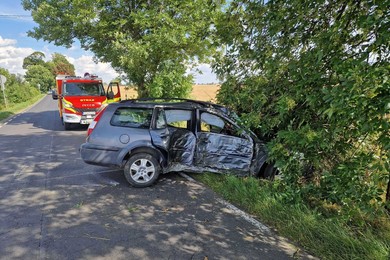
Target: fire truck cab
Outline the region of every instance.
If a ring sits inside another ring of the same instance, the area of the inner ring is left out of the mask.
[[[91,123],[97,112],[103,107],[112,102],[117,102],[121,100],[119,82],[111,82],[105,90],[102,79],[88,73],[85,73],[84,77],[64,75],[57,75],[56,80],[56,90],[53,90],[52,94],[52,98],[58,101],[59,114],[65,129],[65,130],[69,130],[73,124],[87,124]]]

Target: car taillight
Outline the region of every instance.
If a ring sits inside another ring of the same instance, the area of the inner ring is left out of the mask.
[[[87,136],[89,136],[91,134],[95,127],[97,123],[100,119],[106,108],[106,107],[99,111],[99,112],[95,117],[91,123],[90,124],[87,131]]]

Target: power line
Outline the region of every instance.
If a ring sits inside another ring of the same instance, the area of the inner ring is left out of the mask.
[[[31,16],[31,15],[17,14],[0,14],[0,16],[6,16],[4,17],[11,16],[19,16],[23,17],[27,16]]]
[[[31,15],[15,14],[0,14],[0,18],[22,18],[29,17],[33,18],[32,17]]]

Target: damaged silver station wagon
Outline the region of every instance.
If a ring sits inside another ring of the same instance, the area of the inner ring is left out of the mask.
[[[229,173],[242,176],[270,177],[274,175],[276,171],[272,164],[266,164],[267,155],[264,142],[260,140],[250,131],[244,129],[238,125],[235,114],[222,106],[206,102],[184,99],[135,99],[110,104],[99,113],[89,127],[87,140],[80,148],[81,157],[86,163],[103,166],[123,168],[126,179],[133,187],[146,187],[153,184],[161,173],[184,171],[189,172],[206,172]]]

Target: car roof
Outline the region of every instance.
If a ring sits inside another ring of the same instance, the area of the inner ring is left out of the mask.
[[[213,110],[218,113],[218,112],[223,114],[227,116],[232,116],[234,113],[227,108],[221,105],[216,104],[209,102],[202,101],[189,99],[179,98],[141,98],[139,99],[134,99],[124,100],[118,103],[118,104],[134,106],[141,107],[147,107],[152,108],[156,106],[161,106],[173,108],[192,109],[196,108],[208,110]]]

